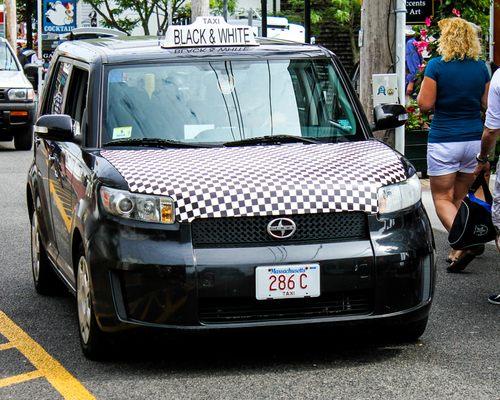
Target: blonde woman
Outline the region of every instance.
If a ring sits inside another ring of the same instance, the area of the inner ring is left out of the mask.
[[[431,190],[437,214],[446,229],[450,230],[462,199],[466,194],[474,179],[474,172],[480,147],[483,124],[481,112],[486,107],[490,77],[485,63],[479,59],[481,54],[481,44],[475,27],[462,18],[450,18],[438,22],[441,33],[438,50],[441,56],[431,60],[426,67],[425,75],[418,98],[419,107],[424,111],[434,110],[434,117],[430,127],[427,159]],[[451,251],[449,258],[448,272],[457,272],[463,270],[477,254],[478,248],[461,251]]]

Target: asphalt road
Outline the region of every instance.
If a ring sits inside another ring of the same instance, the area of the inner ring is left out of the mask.
[[[500,307],[486,303],[487,294],[500,290],[500,258],[492,245],[464,274],[451,275],[444,272],[445,238],[443,233],[435,231],[439,254],[437,290],[428,329],[419,342],[412,344],[395,344],[372,339],[370,331],[354,335],[327,330],[318,332],[287,331],[173,338],[168,337],[135,339],[126,344],[125,350],[104,362],[92,362],[85,359],[79,349],[74,302],[72,296],[40,297],[33,290],[30,267],[29,226],[25,203],[25,183],[31,152],[13,152],[11,144],[0,144],[0,310],[40,345],[98,399],[269,399],[500,399]],[[56,399],[62,397],[47,379],[40,378],[1,387],[2,378],[31,371],[33,367],[22,354],[12,350],[0,350],[0,399]]]

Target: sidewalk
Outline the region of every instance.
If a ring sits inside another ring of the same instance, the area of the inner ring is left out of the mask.
[[[446,232],[444,227],[437,216],[433,202],[431,193],[430,188],[430,184],[429,179],[422,179],[420,180],[422,187],[422,201],[426,209],[430,219],[433,228],[439,231]],[[497,175],[491,175],[490,184],[490,188],[493,190],[494,183]]]

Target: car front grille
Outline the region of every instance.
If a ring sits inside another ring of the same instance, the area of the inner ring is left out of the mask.
[[[267,227],[270,221],[278,217],[274,216],[198,219],[192,222],[192,234],[193,246],[197,248],[262,246],[274,245],[316,243],[339,241],[364,240],[368,238],[367,216],[361,212],[342,212],[338,213],[326,213],[291,215],[282,216],[293,220],[298,228],[290,239],[276,239],[267,234]]]
[[[290,319],[321,318],[349,315],[367,315],[373,311],[373,302],[370,290],[351,292],[324,294],[317,298],[274,300],[263,300],[230,298],[222,299],[211,299],[207,298],[199,300],[199,318],[201,323],[235,323],[265,321]]]

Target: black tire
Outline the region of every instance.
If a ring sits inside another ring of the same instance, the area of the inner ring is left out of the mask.
[[[82,351],[85,357],[91,360],[102,360],[108,355],[109,343],[107,335],[99,327],[94,312],[90,275],[90,269],[82,246],[80,246],[78,253],[75,258],[76,288],[77,291],[76,300],[78,323],[78,330]]]
[[[31,224],[31,262],[34,285],[36,292],[42,295],[59,295],[64,293],[64,286],[56,274],[50,261],[40,237],[38,219],[36,210],[32,213]]]
[[[386,327],[385,332],[392,340],[399,342],[415,342],[422,336],[426,329],[428,321],[428,317],[424,318],[424,319],[407,323],[405,324],[391,325],[390,327]]]
[[[26,151],[31,149],[32,147],[33,137],[33,133],[31,127],[25,129],[17,131],[14,136],[14,145],[16,150],[22,151]]]

